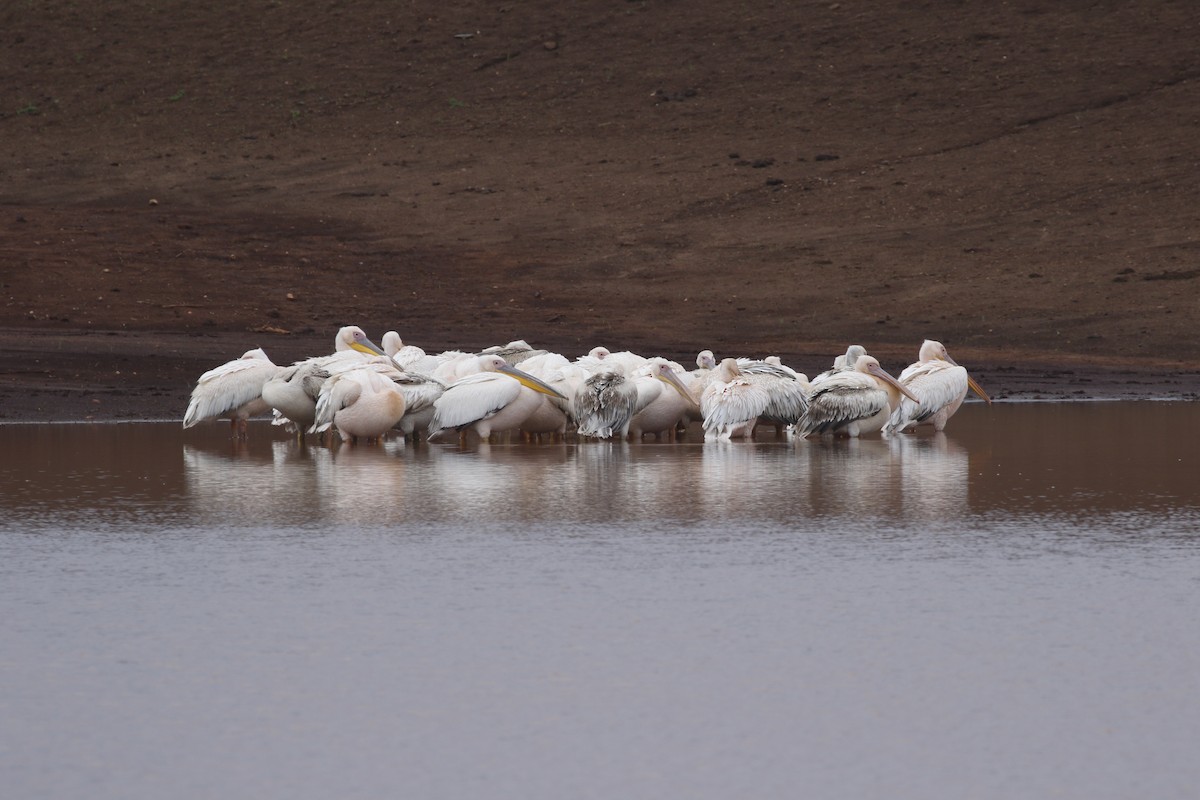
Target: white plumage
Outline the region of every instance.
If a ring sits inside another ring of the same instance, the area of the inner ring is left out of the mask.
[[[239,358],[209,370],[200,376],[192,393],[183,421],[183,428],[189,428],[204,420],[228,416],[238,436],[245,436],[246,421],[249,417],[267,412],[270,408],[262,399],[263,385],[281,369],[272,362],[260,347],[246,352]]]
[[[759,417],[759,422],[775,426],[777,433],[799,421],[807,410],[809,385],[805,376],[773,360],[754,361],[747,359],[738,359],[738,365],[746,379],[764,389],[768,396],[768,403]]]
[[[853,370],[834,373],[819,383],[814,381],[807,411],[795,427],[797,433],[805,436],[829,434],[841,434],[854,437],[879,431],[886,422],[892,409],[896,407],[902,394],[911,395],[891,376],[883,370],[876,359],[867,355],[857,357]]]
[[[811,384],[815,387],[820,383],[836,374],[846,372],[854,369],[857,359],[866,354],[865,348],[856,344],[848,347],[845,354],[837,356],[834,361],[832,368],[821,373],[812,379]]]
[[[925,340],[920,349],[917,361],[903,370],[897,380],[920,400],[902,398],[883,428],[884,435],[911,429],[922,424],[931,424],[937,432],[944,430],[948,420],[960,407],[969,388],[990,404],[990,398],[968,374],[966,369],[955,362],[949,355],[944,345],[937,341]]]
[[[427,356],[426,352],[420,347],[405,344],[398,333],[393,330],[388,330],[383,336],[380,343],[384,351],[397,365],[402,370],[416,369],[423,364]]]
[[[294,426],[300,434],[311,426],[315,418],[316,401],[323,383],[329,377],[329,373],[320,367],[319,359],[310,359],[281,369],[279,373],[264,384],[261,397],[274,411],[275,418],[273,424]]]
[[[310,428],[315,418],[317,401],[324,382],[332,376],[361,366],[371,359],[386,354],[371,341],[359,326],[343,326],[335,336],[334,353],[295,362],[291,367],[283,368],[278,375],[263,387],[263,398],[275,412],[274,425],[294,425],[300,433]]]
[[[405,398],[406,409],[397,426],[406,437],[414,436],[419,437],[427,433],[435,412],[435,403],[447,388],[444,384],[431,376],[412,371],[405,371],[391,377]]]
[[[540,394],[562,395],[539,379],[509,365],[501,355],[477,356],[470,367],[475,373],[463,376],[447,387],[434,403],[434,413],[430,428],[430,438],[437,436],[442,430],[454,429],[463,434],[469,429],[475,430],[481,438],[487,439],[491,434],[518,428],[541,405]]]
[[[372,364],[344,371],[329,378],[323,386],[317,403],[312,432],[322,432],[333,425],[343,437],[353,440],[360,438],[375,439],[383,435],[400,421],[406,410],[405,399],[400,389],[387,374],[395,368],[389,358],[386,365]]]
[[[665,432],[670,439],[674,438],[676,426],[687,418],[689,411],[695,408],[698,414],[698,404],[685,382],[687,374],[665,359],[656,357],[651,359],[635,373],[634,382],[638,394],[637,409],[628,426],[629,437],[640,438],[643,433],[652,433],[659,437]]]
[[[735,359],[726,357],[714,370],[712,379],[702,394],[700,402],[706,439],[724,440],[751,435],[760,415],[764,412],[771,400],[767,390],[742,373]]]

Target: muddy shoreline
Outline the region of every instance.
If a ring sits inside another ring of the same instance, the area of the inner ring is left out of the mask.
[[[0,385],[0,423],[150,420],[181,420],[194,381],[202,372],[254,346],[263,346],[276,363],[286,363],[327,351],[326,337],[262,335],[233,332],[204,334],[95,331],[61,331],[0,329],[0,371],[6,379]],[[1040,401],[1163,400],[1195,401],[1200,398],[1200,369],[1183,369],[1166,364],[1153,365],[1077,360],[1070,363],[1038,363],[1016,356],[1008,360],[962,360],[997,402]],[[828,352],[781,353],[786,363],[812,375],[830,360]],[[906,364],[900,354],[882,359],[886,368],[896,373]],[[681,350],[661,353],[689,365],[695,356]],[[554,342],[534,342],[535,346],[557,349]],[[568,346],[561,351],[570,356],[578,355]]]

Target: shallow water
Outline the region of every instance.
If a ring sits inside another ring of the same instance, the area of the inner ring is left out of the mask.
[[[945,433],[895,441],[529,445],[300,447],[263,424],[239,445],[222,424],[183,432],[174,424],[0,426],[0,779],[14,797],[338,797],[687,798],[1193,797],[1200,773],[1193,751],[1200,736],[1200,494],[1197,479],[1200,406],[1181,403],[967,405]]]

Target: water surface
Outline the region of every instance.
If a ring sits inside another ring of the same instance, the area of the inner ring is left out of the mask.
[[[220,425],[186,431],[166,424],[0,426],[0,686],[0,779],[17,797],[211,797],[215,796],[612,798],[845,797],[1192,797],[1200,779],[1193,743],[1200,739],[1200,499],[1196,487],[1200,416],[1194,403],[967,405],[944,433],[893,441],[435,446],[328,447],[296,444],[263,424],[240,444]]]

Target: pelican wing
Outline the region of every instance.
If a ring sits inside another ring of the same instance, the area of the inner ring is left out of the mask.
[[[837,430],[858,420],[872,417],[888,405],[888,394],[868,377],[847,371],[829,378],[819,387],[814,385],[814,390],[809,399],[808,409],[797,424],[798,431],[803,435],[820,434]]]
[[[447,388],[434,402],[434,417],[429,429],[431,437],[441,430],[449,428],[460,429],[483,419],[493,416],[514,401],[521,391],[521,385],[514,379],[499,373],[484,372],[471,375],[461,378]]]
[[[666,386],[665,382],[653,376],[647,375],[639,375],[634,382],[637,394],[635,413],[639,413],[643,410],[661,395]]]
[[[885,433],[903,430],[911,425],[921,423],[944,408],[965,398],[968,387],[968,377],[966,369],[941,360],[925,361],[908,366],[901,374],[900,382],[919,399],[919,404],[904,396],[891,415],[885,428]]]
[[[356,380],[353,372],[347,371],[331,377],[325,382],[318,397],[314,422],[308,431],[312,433],[320,433],[330,428],[337,412],[358,400],[362,392],[362,384]]]
[[[760,417],[775,424],[786,425],[794,424],[800,420],[808,409],[809,402],[805,388],[797,379],[785,373],[781,376],[775,374],[751,373],[749,379],[766,390],[768,395],[768,403]]]
[[[580,435],[607,438],[627,425],[637,410],[638,393],[635,383],[627,379],[622,371],[614,372],[606,369],[590,376],[578,387],[573,400],[573,412]]]
[[[740,358],[736,361],[741,372],[749,374],[771,375],[782,378],[795,379],[795,373],[780,365],[773,364],[763,361]]]
[[[250,353],[262,353],[261,357],[253,356],[249,353],[243,358],[228,362],[205,372],[199,379],[190,399],[183,421],[183,428],[191,427],[205,419],[215,418],[232,412],[261,397],[263,384],[277,373],[280,368],[270,361],[260,349]]]
[[[742,424],[757,419],[767,407],[770,399],[766,390],[745,378],[738,378],[729,382],[715,382],[709,385],[701,399],[701,410],[703,417],[703,426],[705,430],[720,430],[726,427]]]
[[[413,372],[405,372],[393,378],[405,397],[407,413],[413,414],[433,406],[436,400],[444,393],[446,385],[431,376]]]
[[[411,369],[424,360],[427,356],[426,352],[421,348],[411,345],[403,345],[392,357],[393,361],[403,370]]]

